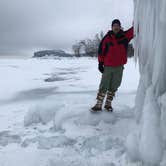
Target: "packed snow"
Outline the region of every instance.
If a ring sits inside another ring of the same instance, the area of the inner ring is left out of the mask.
[[[32,58],[26,59],[3,59],[0,60],[0,73],[1,77],[0,86],[0,151],[0,166],[34,166],[38,165],[43,166],[108,166],[138,166],[140,163],[131,162],[128,154],[133,153],[127,150],[127,145],[131,145],[132,139],[126,144],[126,138],[133,130],[137,130],[138,126],[134,118],[134,104],[137,88],[139,81],[139,70],[133,59],[129,59],[128,63],[125,67],[122,85],[117,93],[113,105],[116,110],[112,113],[104,111],[100,113],[94,114],[89,111],[90,107],[94,105],[101,75],[97,68],[98,63],[96,58],[72,58],[50,59],[36,59]],[[163,103],[164,95],[161,99],[161,103]],[[137,150],[132,145],[132,149]]]

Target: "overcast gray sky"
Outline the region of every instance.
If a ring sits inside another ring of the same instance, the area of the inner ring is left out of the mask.
[[[14,54],[13,55],[28,53],[32,53],[37,50],[46,49],[62,49],[70,51],[72,44],[81,39],[93,37],[96,33],[102,30],[105,32],[111,27],[111,23],[112,19],[117,18],[121,19],[122,24],[125,28],[129,28],[131,26],[133,18],[133,0],[0,0],[0,55]]]

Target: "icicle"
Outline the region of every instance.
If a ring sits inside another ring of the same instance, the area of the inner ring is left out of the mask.
[[[165,31],[166,29],[166,0],[134,0],[135,8],[134,20],[135,36],[135,56],[139,62],[140,76],[141,74],[139,85],[137,92],[135,108],[137,122],[139,123],[140,129],[137,135],[129,137],[130,142],[135,142],[130,139],[140,140],[138,148],[131,146],[130,145],[128,150],[132,155],[132,150],[133,148],[133,153],[137,152],[140,156],[140,160],[147,165],[149,164],[151,166],[155,165],[159,166],[163,156],[163,143],[164,145],[163,137],[166,142],[166,136],[165,132],[166,122],[165,124],[166,116],[166,104],[164,104],[166,101],[166,51],[165,43],[166,35]],[[135,137],[139,137],[136,139]]]

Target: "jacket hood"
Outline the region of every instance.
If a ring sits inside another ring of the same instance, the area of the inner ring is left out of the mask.
[[[116,34],[111,30],[110,29],[107,33],[107,35],[113,36],[111,35],[116,35],[114,36],[119,37],[124,36],[124,31],[122,29]]]

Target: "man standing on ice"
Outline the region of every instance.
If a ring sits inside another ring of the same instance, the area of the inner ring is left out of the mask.
[[[102,73],[102,78],[99,86],[99,90],[97,96],[97,102],[94,107],[91,108],[91,111],[95,112],[103,110],[102,109],[102,107],[105,96],[107,95],[105,104],[104,108],[108,111],[113,111],[112,105],[112,101],[115,95],[116,90],[117,91],[121,84],[124,66],[127,62],[127,53],[128,45],[130,41],[133,37],[133,27],[132,27],[126,31],[122,31],[120,20],[116,19],[112,21],[112,30],[107,33],[102,40],[99,46],[98,53],[98,59],[99,63],[98,67],[99,71]]]

